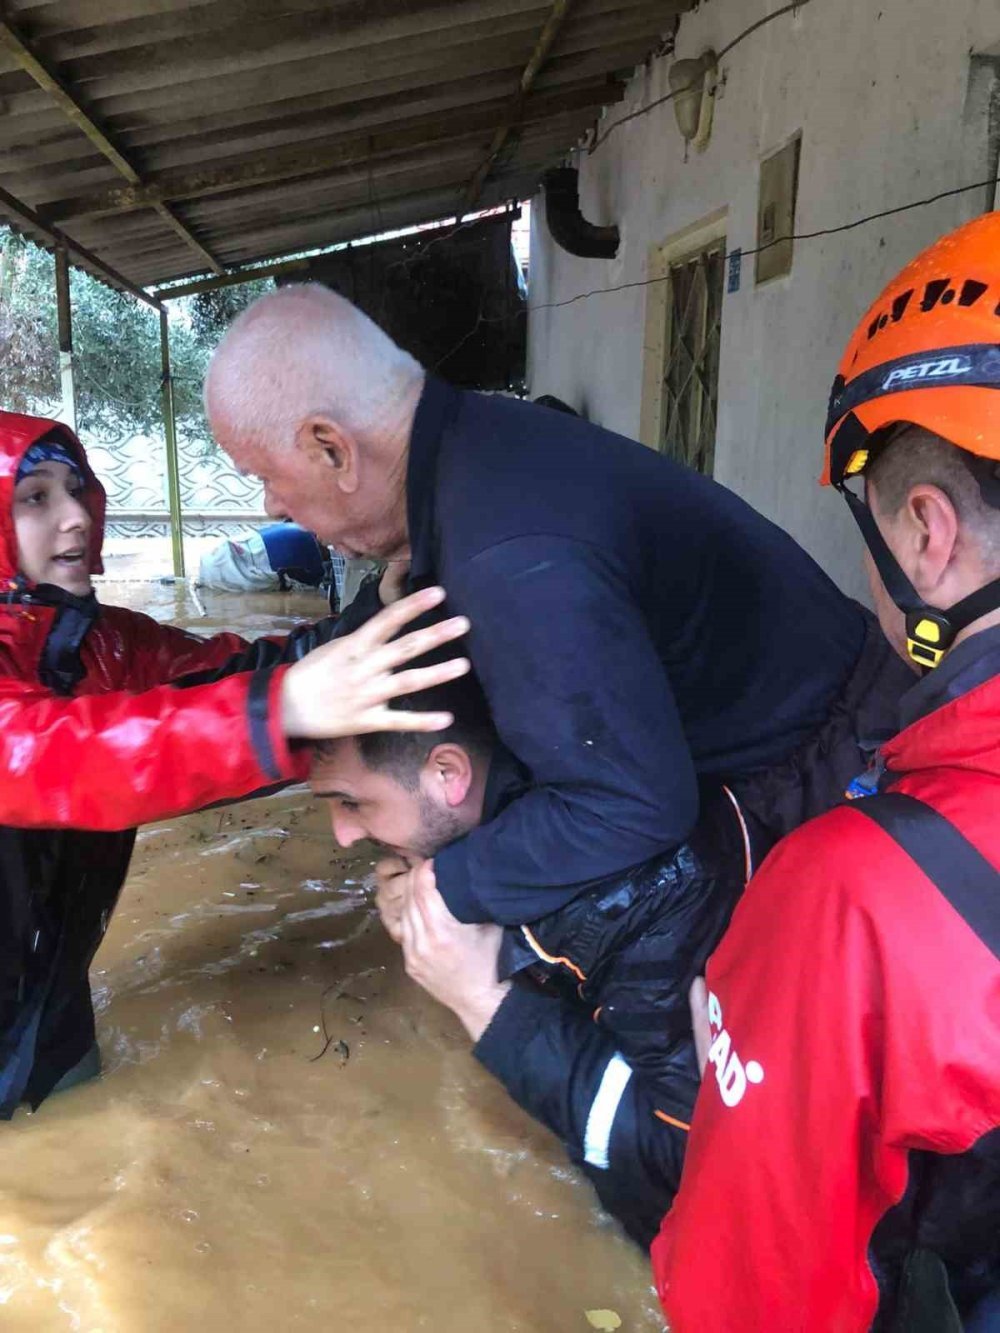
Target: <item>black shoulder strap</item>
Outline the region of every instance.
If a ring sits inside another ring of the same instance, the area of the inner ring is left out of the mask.
[[[57,605],[55,618],[47,636],[39,666],[39,681],[58,695],[70,696],[87,673],[80,654],[82,643],[97,618],[99,611],[96,595],[92,592],[84,597],[77,597],[58,589],[49,589],[49,585],[40,585],[35,591],[35,599],[44,604]],[[58,594],[54,599],[44,595],[50,591]]]
[[[852,807],[873,820],[900,845],[998,959],[1000,955],[1000,873],[947,818],[919,799],[898,792],[889,792],[856,801]]]

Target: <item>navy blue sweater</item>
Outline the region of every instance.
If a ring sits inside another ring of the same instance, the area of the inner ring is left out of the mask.
[[[411,438],[407,488],[413,583],[442,582],[452,609],[471,617],[470,651],[502,740],[532,775],[532,786],[494,818],[440,852],[434,859],[438,885],[453,913],[463,921],[528,922],[556,909],[585,886],[629,868],[683,841],[697,819],[699,775],[735,776],[782,760],[826,720],[861,651],[866,621],[861,608],[843,595],[794,541],[729,491],[632,441],[561,413],[512,400],[456,390],[430,378],[422,395]]]

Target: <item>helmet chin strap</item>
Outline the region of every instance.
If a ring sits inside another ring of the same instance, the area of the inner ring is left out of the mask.
[[[849,490],[842,479],[837,485],[857,523],[888,594],[905,616],[907,651],[912,661],[925,673],[940,663],[959,633],[980,618],[1000,608],[1000,576],[945,610],[931,607],[920,597],[887,545],[868,505]]]

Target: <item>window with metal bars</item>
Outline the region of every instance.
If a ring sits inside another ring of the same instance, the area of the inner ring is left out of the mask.
[[[725,241],[722,237],[696,253],[670,264],[669,273],[663,385],[663,408],[659,451],[707,475],[712,475],[718,403],[718,381],[725,260]]]

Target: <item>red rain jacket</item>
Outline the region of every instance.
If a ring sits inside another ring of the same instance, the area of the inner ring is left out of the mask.
[[[205,640],[121,608],[101,607],[94,596],[75,597],[55,587],[30,585],[18,572],[11,506],[17,469],[25,450],[41,436],[60,433],[88,478],[86,501],[93,515],[91,569],[100,573],[105,497],[73,433],[50,421],[0,412],[0,1119],[9,1118],[24,1100],[35,1108],[94,1045],[94,1020],[87,973],[126,875],[137,824],[253,793],[276,781],[304,776],[307,752],[291,753],[275,720],[283,666],[348,626],[329,618],[278,640],[262,639],[251,645],[226,633]]]
[[[656,1281],[672,1333],[731,1333],[736,1329],[855,1333],[886,1317],[886,1258],[902,1253],[892,1225],[907,1212],[919,1245],[947,1258],[949,1282],[964,1272],[976,1301],[996,1289],[1000,1224],[1000,845],[1000,676],[996,674],[908,726],[883,751],[893,790],[918,798],[951,821],[997,873],[988,930],[975,929],[889,835],[856,807],[845,805],[806,825],[779,844],[752,882],[707,970],[713,1043],[697,1105],[679,1194],[651,1250]],[[917,1184],[918,1167],[924,1193],[915,1199],[907,1181]]]
[[[23,600],[3,601],[3,591],[16,589],[17,561],[11,509],[15,475],[22,455],[37,438],[54,430],[52,421],[0,412],[0,822],[22,826],[70,826],[100,830],[128,828],[220,800],[240,798],[268,784],[304,775],[305,756],[290,753],[279,724],[278,693],[285,666],[255,672],[246,669],[267,658],[264,644],[255,654],[239,636],[225,633],[205,640],[127,609],[101,606],[79,648],[81,675],[70,698],[59,698],[39,680],[39,667],[60,608]],[[94,521],[92,571],[100,573],[105,497],[76,439],[65,429],[64,436],[85,469]],[[240,673],[180,690],[167,684],[189,674],[228,666]]]

